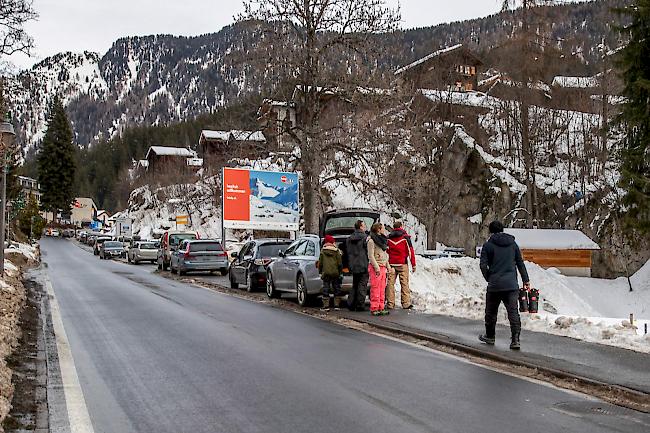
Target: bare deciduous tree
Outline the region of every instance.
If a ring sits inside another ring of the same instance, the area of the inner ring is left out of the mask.
[[[28,21],[36,19],[37,15],[32,6],[32,0],[0,0],[0,54],[9,55],[19,52],[29,54],[33,46],[33,38],[24,30],[24,24]]]
[[[299,151],[295,152],[297,167],[301,170],[305,228],[305,232],[316,232],[323,205],[320,194],[324,164],[322,156],[327,150],[328,140],[323,139],[324,134],[331,133],[332,126],[323,126],[321,119],[326,100],[334,93],[340,94],[354,93],[358,87],[368,86],[375,69],[373,50],[376,46],[373,41],[377,34],[396,30],[400,19],[399,10],[390,9],[383,0],[244,0],[244,13],[237,18],[241,21],[251,20],[262,21],[266,27],[262,46],[268,56],[258,55],[258,60],[265,62],[279,77],[278,82],[285,83],[283,100],[290,100],[293,92],[299,92],[300,98],[296,114],[297,122],[290,133]]]

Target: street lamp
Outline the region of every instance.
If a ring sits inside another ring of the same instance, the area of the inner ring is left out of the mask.
[[[15,133],[13,125],[10,121],[8,114],[4,121],[0,123],[0,150],[2,153],[2,187],[0,213],[0,276],[4,276],[4,260],[5,238],[6,203],[6,192],[7,170],[7,151],[13,144],[15,137]]]

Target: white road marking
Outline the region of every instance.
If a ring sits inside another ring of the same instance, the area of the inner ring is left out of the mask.
[[[50,307],[55,337],[63,387],[70,426],[71,433],[94,433],[94,431],[81,386],[80,385],[74,361],[62,320],[59,307],[51,282],[46,278],[45,283],[50,300]]]

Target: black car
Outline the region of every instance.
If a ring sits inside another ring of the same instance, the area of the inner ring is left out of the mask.
[[[266,274],[267,266],[289,247],[292,241],[287,239],[259,239],[247,242],[238,253],[233,253],[234,261],[230,264],[229,277],[231,288],[239,288],[239,284],[244,284],[249,292],[266,287]]]

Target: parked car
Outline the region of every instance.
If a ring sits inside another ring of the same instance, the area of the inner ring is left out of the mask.
[[[289,246],[279,259],[268,265],[266,283],[267,295],[271,298],[278,297],[281,292],[294,292],[300,306],[306,306],[322,292],[322,282],[316,264],[319,257],[321,246],[321,239],[316,235],[305,235],[300,237]]]
[[[157,259],[158,269],[163,270],[167,270],[170,265],[171,259],[171,253],[177,249],[182,241],[187,240],[194,240],[199,239],[198,233],[193,231],[186,231],[168,230],[163,233],[157,255]]]
[[[218,271],[223,275],[227,275],[229,263],[227,255],[219,241],[215,240],[200,240],[195,239],[181,241],[179,248],[175,250],[171,253],[170,269],[172,273],[176,273],[183,275],[188,272],[197,271],[205,271],[212,273]]]
[[[51,229],[50,234],[50,236],[55,237],[60,237],[61,235],[61,234],[60,230],[56,229]]]
[[[157,258],[158,248],[155,242],[147,241],[135,241],[132,247],[129,248],[127,253],[128,261],[129,263],[138,264],[143,261],[149,261],[152,263],[156,263]]]
[[[122,242],[109,240],[105,240],[104,242],[101,242],[99,249],[99,259],[110,259],[115,257],[124,258],[126,257],[126,252]],[[98,241],[102,239],[100,238]]]
[[[108,236],[99,236],[97,237],[96,237],[93,243],[93,249],[94,255],[99,255],[102,244],[107,241],[112,241],[112,237]]]
[[[230,267],[229,276],[230,284],[232,288],[239,288],[239,284],[244,284],[248,292],[250,292],[266,286],[267,270],[268,265],[274,260],[278,259],[281,255],[291,244],[291,240],[275,239],[260,239],[248,241],[239,252],[233,252],[231,255],[233,259]]]
[[[88,236],[88,232],[84,231],[79,231],[77,237],[78,235],[78,240],[83,243],[85,243]]]

